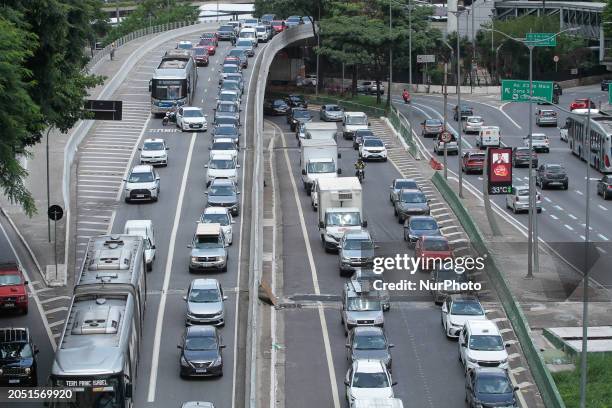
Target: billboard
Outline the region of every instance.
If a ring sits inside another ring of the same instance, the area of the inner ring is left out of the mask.
[[[510,194],[512,191],[512,148],[488,148],[487,166],[488,188],[489,194],[493,195]]]

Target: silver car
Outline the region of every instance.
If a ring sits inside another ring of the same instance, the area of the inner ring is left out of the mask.
[[[539,109],[536,115],[536,126],[558,126],[557,114],[554,110],[544,109]]]
[[[416,190],[402,189],[399,193],[397,199],[394,204],[394,213],[398,218],[398,222],[402,224],[409,218],[414,215],[429,215],[430,213],[429,201],[423,192]]]
[[[253,57],[255,54],[253,43],[250,39],[240,39],[242,40],[238,40],[236,44],[236,48],[242,50],[246,53],[247,57]]]
[[[529,187],[525,185],[512,188],[512,193],[506,195],[506,207],[513,210],[515,214],[521,211],[529,211]],[[542,210],[542,206],[541,195],[539,191],[536,191],[536,208],[539,214]]]
[[[390,186],[390,193],[389,198],[393,206],[398,197],[400,190],[405,189],[419,189],[417,182],[413,179],[409,179],[395,178]]]
[[[320,120],[325,121],[342,121],[344,114],[344,110],[339,106],[335,104],[328,104],[326,105],[322,105],[320,109]]]
[[[227,267],[228,253],[226,249],[228,244],[220,224],[216,223],[206,223],[198,222],[192,243],[187,247],[191,249],[189,265],[189,272],[214,270],[227,271]]]
[[[350,231],[345,233],[340,241],[338,249],[340,274],[343,275],[352,273],[356,269],[373,265],[375,245],[368,231],[363,230],[361,231]]]
[[[189,286],[187,295],[183,299],[187,302],[186,325],[199,324],[208,324],[216,326],[224,326],[225,323],[224,302],[227,298],[224,294],[221,286],[217,279],[208,278],[204,279],[194,279]]]
[[[169,148],[166,144],[164,139],[145,139],[141,148],[139,148],[140,154],[140,164],[147,164],[156,165],[167,166],[168,162],[168,152]]]
[[[380,300],[359,294],[353,290],[352,282],[347,282],[344,286],[342,301],[341,321],[343,325],[346,334],[355,327],[360,326],[374,326],[383,327],[384,323],[384,314],[382,304]]]
[[[160,192],[160,177],[152,165],[138,165],[133,167],[127,179],[122,179],[125,183],[125,202],[127,203],[133,201],[158,201]]]

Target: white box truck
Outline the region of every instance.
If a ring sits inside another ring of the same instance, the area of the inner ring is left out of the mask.
[[[326,251],[336,250],[340,240],[346,231],[350,231],[354,230],[358,231],[367,226],[367,222],[363,219],[362,206],[362,189],[361,184],[356,177],[339,177],[335,178],[322,178],[317,180],[318,210],[319,231],[323,245]]]
[[[310,139],[302,141],[300,159],[301,175],[304,187],[307,193],[310,194],[313,180],[321,178],[336,178],[337,174],[341,174],[341,170],[338,167],[338,160],[339,156],[336,141],[332,139]]]
[[[337,127],[336,123],[330,122],[310,122],[305,124],[304,134],[304,138],[313,140],[318,139],[322,140],[329,139],[337,140],[338,127]]]
[[[343,135],[344,139],[353,139],[354,132],[357,130],[362,130],[369,129],[370,123],[367,116],[364,112],[345,112],[342,123],[343,123]]]
[[[368,398],[366,399],[357,399],[353,401],[352,407],[355,408],[403,408],[403,404],[401,400],[397,398]]]
[[[125,222],[124,230],[124,234],[139,236],[143,238],[146,267],[147,271],[151,271],[153,262],[155,258],[156,250],[155,236],[152,220],[129,220]]]

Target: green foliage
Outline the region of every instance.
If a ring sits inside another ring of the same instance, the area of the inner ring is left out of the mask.
[[[175,0],[143,0],[134,11],[122,20],[120,24],[112,28],[105,39],[105,43],[108,44],[125,35],[143,28],[175,22],[196,22],[199,16],[199,7],[188,4],[180,3]]]
[[[275,14],[280,19],[285,19],[291,15],[310,16],[317,21],[320,12],[322,18],[327,12],[327,7],[331,2],[328,0],[255,0],[254,5],[254,16],[259,17],[265,14]]]
[[[44,128],[53,127],[67,133],[77,120],[84,117],[83,101],[88,89],[100,83],[102,79],[82,72],[87,60],[82,51],[94,34],[90,22],[100,17],[100,0],[15,0],[3,7],[2,47],[0,55],[4,71],[11,73],[2,75],[0,90],[2,103],[6,105],[1,108],[0,153],[0,184],[5,194],[12,200],[22,204],[26,212],[31,215],[35,212],[34,201],[23,185],[23,178],[27,174],[13,158],[16,153],[27,154],[26,148],[38,142]]]
[[[587,386],[587,395],[586,406],[590,408],[612,408],[612,387],[609,386],[612,382],[612,355],[601,353],[599,355],[595,354],[588,357]],[[567,408],[578,408],[580,399],[580,370],[576,369],[571,371],[555,373],[552,374],[558,389],[565,403]],[[577,360],[578,365],[581,360]]]

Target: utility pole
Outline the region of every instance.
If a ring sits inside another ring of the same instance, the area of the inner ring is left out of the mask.
[[[457,66],[457,77],[456,81],[457,99],[458,128],[458,154],[459,168],[461,168],[462,152],[462,129],[461,106],[461,89],[460,62],[461,58],[460,49],[460,32],[459,27],[460,17],[466,10],[463,6],[461,0],[457,5],[457,10],[452,14],[455,14],[457,21],[457,31],[456,33],[457,37],[456,42],[457,52],[456,56]],[[459,197],[463,199],[463,171],[458,171],[459,187]]]
[[[448,96],[447,87],[448,62],[444,62],[444,84],[443,89],[444,87],[443,122],[443,132],[447,132],[447,100]],[[445,141],[444,146],[444,160],[443,164],[444,172],[444,178],[447,179],[447,144]]]
[[[317,33],[317,45],[316,66],[316,80],[315,93],[318,98],[319,95],[319,87],[321,82],[320,77],[319,70],[320,54],[319,56],[320,42],[320,19],[321,15],[320,10],[320,1],[318,4],[318,18],[317,22],[318,26]]]
[[[393,57],[392,50],[393,43],[392,42],[392,13],[391,0],[389,0],[389,76],[388,80],[387,103],[387,109],[390,110],[391,106],[391,97],[392,75],[392,61]]]
[[[413,90],[412,63],[412,20],[411,16],[412,6],[411,1],[409,0],[408,7],[409,30],[409,88],[411,93]]]
[[[534,259],[533,255],[534,247],[534,232],[533,228],[534,220],[534,212],[537,212],[536,205],[535,184],[533,178],[533,139],[532,135],[533,117],[533,82],[532,78],[533,70],[533,44],[527,44],[529,51],[529,108],[528,133],[529,141],[528,145],[529,149],[529,171],[528,175],[529,195],[528,233],[528,270],[525,279],[533,279],[533,265]]]

